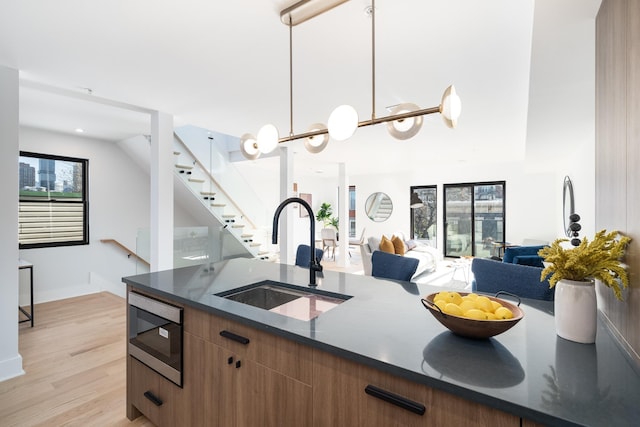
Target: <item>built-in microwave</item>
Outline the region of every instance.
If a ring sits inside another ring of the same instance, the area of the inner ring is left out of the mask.
[[[135,358],[182,388],[183,312],[182,308],[130,291],[128,295],[129,321],[128,354]]]

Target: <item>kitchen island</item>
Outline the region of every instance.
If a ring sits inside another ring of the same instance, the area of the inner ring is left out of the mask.
[[[247,259],[236,259],[215,263],[123,278],[129,289],[184,307],[184,388],[140,370],[147,367],[128,356],[128,378],[127,415],[131,420],[143,412],[156,423],[169,425],[192,416],[191,425],[285,425],[333,425],[512,425],[516,426],[559,425],[632,426],[640,420],[640,376],[601,322],[595,345],[576,344],[555,336],[553,303],[523,299],[524,318],[510,330],[489,340],[473,340],[453,335],[425,310],[419,299],[443,288],[384,280],[363,276],[326,271],[317,289],[350,297],[309,321],[283,315],[215,295],[266,280],[307,287],[309,271],[299,267]],[[150,414],[158,409],[134,396],[145,392],[146,382],[162,389],[177,403],[166,402],[167,413]],[[223,330],[237,337],[253,336],[247,345],[224,338]]]

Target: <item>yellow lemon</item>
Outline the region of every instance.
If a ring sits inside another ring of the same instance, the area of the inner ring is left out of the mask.
[[[463,313],[471,309],[476,309],[475,304],[473,301],[469,300],[465,300],[463,299],[460,304],[458,304],[461,309]]]
[[[451,303],[447,303],[447,304],[444,309],[445,313],[457,316],[461,316],[464,314],[463,313],[459,306],[455,304]]]
[[[484,312],[478,309],[474,308],[469,310],[464,313],[464,317],[477,320],[486,320],[488,315]]]
[[[434,303],[439,300],[449,301],[448,300],[449,296],[449,292],[445,291],[440,291],[434,298]]]
[[[462,298],[460,294],[458,292],[452,291],[454,292],[449,292],[450,303],[451,302],[455,304],[458,305],[462,302]]]
[[[509,319],[513,318],[513,313],[508,308],[504,307],[498,307],[500,308],[496,309],[495,314],[498,319]]]
[[[498,317],[493,313],[489,313],[491,312],[487,313],[486,312],[487,318],[487,320],[498,320]]]
[[[442,311],[444,311],[445,307],[447,303],[444,299],[440,299],[434,302],[434,304]]]
[[[488,312],[492,312],[492,306],[491,301],[488,297],[484,296],[478,296],[475,301],[476,307],[477,308],[483,311]]]
[[[462,298],[465,298],[475,300],[478,296],[478,295],[474,293],[470,293],[466,295]]]
[[[495,312],[496,308],[502,307],[502,304],[496,301],[491,300],[492,308],[492,310],[490,311]]]

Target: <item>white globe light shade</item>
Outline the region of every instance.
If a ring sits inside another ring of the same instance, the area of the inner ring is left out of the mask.
[[[321,152],[328,145],[329,139],[329,135],[326,133],[317,135],[305,138],[304,144],[306,149],[310,152],[315,154]],[[309,127],[308,131],[310,132],[322,130],[326,130],[327,128],[324,124],[320,123],[314,123]]]
[[[246,133],[241,137],[240,144],[240,150],[244,157],[250,160],[254,160],[258,158],[260,154],[260,152],[257,147],[256,139],[252,134]]]
[[[351,137],[354,133],[358,126],[358,115],[356,111],[352,106],[346,105],[341,105],[332,112],[328,120],[328,130],[330,137],[338,141],[343,141]]]
[[[422,116],[418,116],[409,118],[387,122],[387,129],[391,136],[400,140],[406,140],[416,135],[421,128],[423,121]],[[416,104],[408,103],[404,103],[397,106],[391,111],[391,115],[395,115],[419,110],[419,108]]]
[[[457,124],[457,121],[461,113],[461,99],[457,94],[453,85],[450,85],[445,91],[443,95],[440,107],[440,112],[447,126],[451,128],[455,128]]]
[[[277,146],[279,137],[277,128],[272,124],[265,124],[259,131],[257,135],[257,146],[261,153],[269,153],[274,150]]]

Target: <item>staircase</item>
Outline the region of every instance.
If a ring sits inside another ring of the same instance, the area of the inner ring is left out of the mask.
[[[205,129],[188,126],[174,130],[173,152],[174,156],[174,203],[180,203],[184,206],[189,206],[189,210],[200,225],[210,227],[210,238],[214,239],[210,254],[211,261],[240,257],[246,257],[277,262],[278,254],[271,251],[271,222],[267,211],[261,206],[252,190],[228,160],[224,142],[219,150],[210,141],[210,132]],[[150,143],[142,136],[122,141],[118,145],[133,158],[144,171],[150,172]]]
[[[211,216],[221,225],[225,232],[224,236],[234,239],[247,251],[246,255],[263,260],[275,261],[278,257],[269,250],[271,230],[267,228],[265,218],[259,218],[255,220],[248,215],[214,177],[210,171],[189,146],[193,142],[182,140],[196,138],[207,130],[189,127],[187,132],[183,129],[177,129],[174,133],[174,172],[184,186],[209,212]],[[220,153],[216,153],[216,160],[221,163]],[[230,167],[227,163],[224,167]]]

